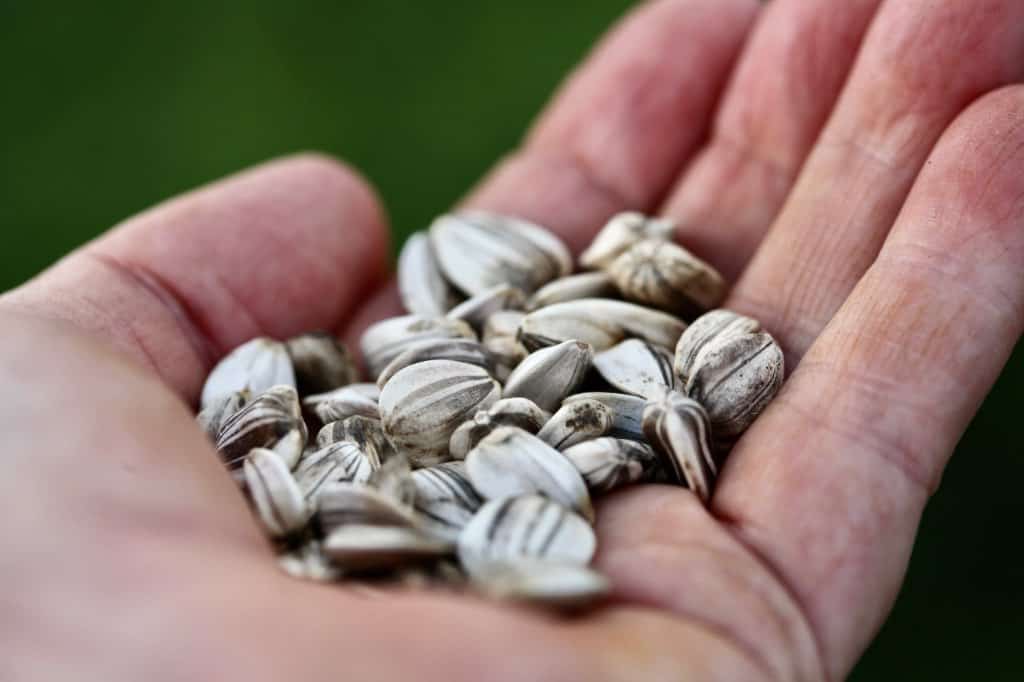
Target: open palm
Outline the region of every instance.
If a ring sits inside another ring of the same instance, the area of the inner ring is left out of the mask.
[[[1024,85],[1024,8],[1018,0],[773,0],[665,0],[642,6],[610,35],[560,93],[519,150],[500,163],[465,203],[535,220],[579,248],[610,215],[626,208],[668,214],[681,222],[679,240],[737,282],[727,306],[756,317],[781,341],[792,373],[781,394],[733,451],[709,510],[684,489],[647,485],[609,496],[599,508],[599,567],[615,581],[615,603],[585,618],[566,621],[464,597],[424,593],[378,597],[291,580],[278,572],[266,543],[188,409],[216,357],[256,334],[286,337],[315,327],[351,332],[398,309],[386,278],[386,227],[375,197],[350,170],[318,156],[276,161],[146,212],[0,299],[0,418],[6,448],[0,491],[7,511],[0,523],[0,678],[12,680],[530,680],[836,680],[845,676],[880,625],[899,589],[920,515],[948,456],[1024,330]]]

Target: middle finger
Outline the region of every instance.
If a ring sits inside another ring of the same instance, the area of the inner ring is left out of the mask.
[[[793,191],[767,237],[734,290],[729,306],[741,311],[752,311],[780,338],[789,359],[798,359],[839,307],[875,257],[924,162],[942,132],[970,102],[990,90],[1019,79],[1024,73],[1024,5],[1017,0],[980,0],[968,3],[909,0],[886,3],[873,23],[854,69],[836,108],[803,169]]]

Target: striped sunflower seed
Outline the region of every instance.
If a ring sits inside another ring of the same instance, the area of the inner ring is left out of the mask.
[[[367,485],[390,497],[404,506],[411,506],[416,498],[416,485],[413,479],[410,465],[407,457],[401,454],[397,454],[386,461],[379,467],[375,469],[367,481]]]
[[[451,435],[460,424],[481,409],[487,409],[500,398],[501,387],[481,368],[463,363],[446,360],[431,360],[409,366],[395,374],[381,391],[380,406],[383,428],[390,441],[407,454],[416,466],[428,466],[439,463],[448,457],[448,445]]]
[[[642,424],[642,415],[647,403],[644,399],[635,396],[616,393],[602,392],[586,392],[569,396],[563,402],[563,407],[570,405],[578,401],[596,400],[609,408],[613,416],[611,431],[606,435],[618,438],[640,441],[645,440]]]
[[[377,385],[382,388],[397,372],[411,365],[429,360],[451,360],[481,367],[491,373],[494,367],[494,357],[479,341],[467,339],[429,339],[414,344],[391,361],[382,371],[377,380]]]
[[[536,436],[556,450],[562,451],[582,442],[607,435],[612,429],[615,417],[610,407],[599,401],[591,399],[581,399],[562,406],[545,424]]]
[[[581,517],[562,506],[540,495],[526,495],[492,500],[483,505],[459,536],[457,551],[462,566],[472,576],[486,576],[497,565],[505,565],[533,558],[549,562],[587,565],[592,558],[596,548],[596,538],[590,525]]]
[[[483,500],[468,480],[463,462],[449,462],[432,467],[419,469],[412,472],[412,476],[416,489],[414,508],[421,517],[424,525],[430,526],[432,533],[455,541],[462,529],[469,521],[482,504]]]
[[[341,482],[364,483],[369,481],[374,471],[382,466],[380,461],[354,443],[346,441],[340,441],[326,446],[306,456],[300,463],[295,472],[295,476],[306,499],[315,502],[324,486],[333,483]]]
[[[599,298],[612,296],[618,292],[609,274],[602,272],[587,272],[554,280],[545,285],[532,295],[526,305],[526,309],[532,311],[557,303],[587,298]]]
[[[596,571],[576,563],[566,563],[519,559],[513,562],[490,565],[474,578],[474,586],[485,595],[495,599],[528,603],[557,609],[572,610],[591,606],[608,595],[612,587],[608,579]]]
[[[570,394],[583,380],[590,366],[593,355],[593,349],[586,343],[571,340],[535,351],[525,358],[512,372],[505,383],[504,397],[522,397],[530,399],[540,408],[550,412],[556,410],[566,396]]]
[[[726,310],[718,310],[706,314],[694,322],[695,330],[682,336],[676,348],[675,366],[683,391],[706,407],[718,448],[725,449],[739,438],[777,394],[784,379],[784,356],[782,350],[770,334],[760,330],[760,325],[754,320]]]
[[[583,476],[591,492],[595,494],[605,493],[621,486],[641,481],[653,472],[658,463],[658,457],[651,447],[645,443],[609,437],[603,437],[577,444],[562,451],[563,455],[573,463]]]
[[[526,297],[522,290],[507,284],[498,284],[468,299],[450,310],[447,314],[447,318],[465,321],[478,332],[481,332],[487,319],[496,312],[510,310],[521,310],[525,307]]]
[[[275,340],[260,337],[252,340],[240,346],[226,356],[217,364],[209,375],[203,387],[201,398],[201,407],[205,409],[216,400],[227,394],[248,390],[251,395],[258,395],[275,386],[284,385],[295,387],[296,381],[292,365],[285,345]]]
[[[608,267],[607,271],[624,297],[632,301],[650,305],[678,314],[690,317],[717,306],[725,297],[727,290],[727,283],[715,269],[675,243],[658,240],[645,240],[636,244],[615,259]]]
[[[303,401],[303,406],[314,414],[321,424],[328,424],[346,419],[351,416],[358,415],[374,419],[379,419],[379,409],[378,405],[380,390],[376,384],[366,383],[357,383],[342,387],[326,393],[308,396]]]
[[[649,403],[643,413],[643,427],[649,441],[678,481],[687,485],[703,503],[707,504],[713,490],[717,469],[710,446],[710,425],[707,413],[699,403],[677,392],[673,391],[666,394],[662,400]]]
[[[398,290],[403,304],[409,313],[429,317],[441,317],[458,302],[457,294],[444,278],[432,249],[428,235],[424,232],[416,232],[407,239],[399,255],[397,271]]]
[[[290,467],[296,464],[305,446],[306,427],[301,415],[296,392],[292,386],[274,386],[258,396],[224,422],[219,432],[215,445],[229,469],[237,469],[253,448],[266,448],[275,450],[285,463]]]
[[[327,425],[321,429],[317,436],[317,447],[322,448],[335,442],[348,441],[354,443],[375,461],[379,464],[385,462],[394,454],[395,450],[385,435],[380,421],[360,415],[354,415]]]
[[[328,533],[338,527],[351,524],[417,527],[418,523],[414,510],[391,497],[363,484],[348,482],[334,482],[325,485],[320,489],[317,515],[322,529]]]
[[[201,411],[197,417],[197,421],[212,441],[216,442],[224,423],[241,409],[252,398],[248,389],[225,394],[211,401],[210,405]]]
[[[453,543],[426,534],[414,528],[398,526],[394,527],[375,525],[351,524],[336,528],[329,533],[323,542],[323,552],[341,569],[351,571],[361,571],[391,568],[444,556],[450,554],[453,548]]]
[[[299,392],[304,395],[322,393],[350,384],[357,380],[357,370],[349,351],[334,335],[326,332],[315,332],[296,337],[287,341],[285,345],[293,367]]]
[[[673,387],[674,378],[672,354],[667,350],[639,339],[628,339],[611,348],[596,354],[593,361],[594,368],[608,384],[621,391],[651,400],[657,400]]]
[[[363,334],[360,342],[364,360],[371,377],[374,381],[387,365],[396,357],[416,343],[429,339],[455,339],[459,338],[477,340],[476,334],[466,322],[442,317],[432,318],[415,315],[407,315],[383,320],[368,327]]]
[[[466,473],[474,488],[487,500],[533,493],[539,493],[568,508],[576,511],[589,521],[594,521],[594,512],[584,480],[574,465],[555,449],[537,437],[515,427],[500,427],[485,438],[466,456]]]
[[[551,280],[569,274],[572,269],[572,259],[565,245],[548,230],[519,219],[480,211],[464,210],[437,218],[430,228],[430,240],[445,278],[469,296],[475,296],[497,285],[508,284],[529,293]]]
[[[303,493],[288,467],[275,452],[261,448],[254,448],[244,460],[243,470],[248,490],[262,524],[269,534],[274,537],[281,537],[293,534],[303,529],[312,515],[313,510],[307,503]]]
[[[572,339],[588,343],[597,351],[605,350],[628,338],[634,337],[668,348],[674,347],[680,336],[686,328],[686,324],[674,316],[629,302],[595,298],[578,300],[555,304],[527,314],[520,324],[518,338],[528,350],[535,350]]]
[[[636,212],[626,212],[614,215],[601,230],[590,245],[580,256],[580,264],[586,269],[602,269],[607,267],[621,254],[640,241],[647,239],[652,239],[666,242],[671,240],[676,226],[673,220],[662,218],[652,218]]]
[[[499,426],[514,426],[535,435],[550,418],[551,414],[540,408],[528,398],[512,397],[499,400],[486,410],[479,410],[471,420],[465,422],[454,431],[449,442],[449,452],[452,457],[461,460],[485,437]]]

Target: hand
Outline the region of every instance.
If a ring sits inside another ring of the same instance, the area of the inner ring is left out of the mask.
[[[310,155],[273,162],[140,215],[0,300],[0,371],[6,471],[0,482],[6,512],[0,522],[0,677],[6,680],[468,680],[838,680],[847,673],[882,622],[898,590],[922,509],[959,437],[1024,329],[1024,86],[1024,8],[1017,0],[963,2],[852,0],[666,0],[641,7],[609,37],[556,98],[524,143],[471,194],[466,203],[531,218],[556,230],[577,250],[610,214],[629,207],[678,217],[681,241],[737,282],[727,306],[760,318],[784,346],[792,373],[781,394],[734,450],[707,511],[684,489],[646,485],[609,497],[599,509],[600,567],[615,580],[615,604],[583,619],[565,621],[463,597],[409,593],[371,600],[345,588],[305,584],[280,575],[250,514],[188,410],[215,358],[254,335],[286,336],[314,328],[350,329],[396,309],[386,285],[384,219],[373,195],[349,169]]]

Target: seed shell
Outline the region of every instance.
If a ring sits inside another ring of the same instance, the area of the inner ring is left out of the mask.
[[[539,493],[568,508],[576,511],[588,520],[593,521],[594,512],[584,480],[574,465],[555,449],[537,437],[514,427],[500,427],[485,438],[466,456],[466,472],[474,488],[487,500],[533,493]]]
[[[447,360],[431,360],[412,365],[400,371],[386,384],[381,393],[380,406],[383,428],[390,441],[407,454],[416,466],[429,466],[446,460],[449,440],[455,429],[478,410],[488,408],[500,398],[501,388],[481,367]]]
[[[260,519],[268,533],[275,537],[282,537],[296,532],[304,528],[313,512],[299,486],[286,465],[274,452],[259,447],[251,451],[244,461],[243,468],[246,484]]]
[[[674,378],[672,354],[668,350],[638,339],[628,339],[611,348],[596,354],[593,361],[594,368],[610,385],[621,391],[651,400],[657,400],[673,387]]]
[[[716,306],[725,298],[727,287],[725,280],[715,269],[683,248],[673,243],[659,240],[646,240],[636,244],[615,259],[607,269],[619,291],[629,300],[653,306],[684,316],[693,316]]]
[[[593,298],[577,300],[551,305],[526,315],[520,324],[518,338],[530,351],[569,340],[576,340],[590,344],[596,352],[605,350],[628,338],[640,338],[653,344],[673,348],[687,326],[683,321],[671,315],[633,303],[608,299]]]
[[[449,451],[452,457],[461,460],[485,437],[499,426],[514,426],[535,435],[551,417],[550,413],[540,408],[528,398],[512,397],[499,400],[487,410],[478,410],[471,420],[465,422],[454,431],[449,442]]]
[[[596,538],[590,525],[581,517],[562,506],[540,495],[527,495],[493,500],[484,504],[458,537],[458,556],[463,566],[471,576],[485,575],[494,569],[495,564],[508,564],[532,558],[552,562],[585,565],[592,559],[596,548]]]
[[[428,235],[424,232],[416,232],[407,239],[399,255],[397,275],[399,293],[403,304],[409,313],[430,317],[442,317],[458,300],[458,296],[445,279],[435,258]]]
[[[204,409],[217,399],[227,394],[243,391],[247,391],[253,395],[258,395],[277,385],[296,386],[296,381],[290,358],[285,345],[272,339],[261,337],[253,339],[232,351],[219,362],[209,375],[202,390],[201,405]]]
[[[672,390],[660,401],[648,403],[643,415],[643,426],[649,442],[659,453],[678,482],[686,484],[702,502],[707,503],[711,495],[717,472],[710,445],[711,428],[707,413],[699,403]]]
[[[447,279],[469,296],[477,295],[495,286],[507,284],[529,293],[551,280],[569,274],[572,268],[572,259],[566,246],[548,230],[519,219],[480,211],[466,210],[438,217],[430,227],[430,239],[442,271]]]
[[[645,443],[609,437],[603,437],[577,444],[562,451],[563,455],[573,463],[583,476],[591,492],[596,494],[605,493],[624,485],[639,482],[652,473],[658,464],[658,457],[651,447]]]
[[[542,409],[550,412],[556,410],[566,396],[570,394],[581,383],[589,369],[593,355],[593,350],[588,344],[570,340],[556,345],[538,350],[526,357],[512,372],[505,383],[504,397],[523,397],[529,399]]]
[[[602,402],[591,399],[581,399],[562,406],[542,428],[536,436],[557,450],[562,451],[579,443],[606,435],[613,429],[614,417],[611,409]]]

